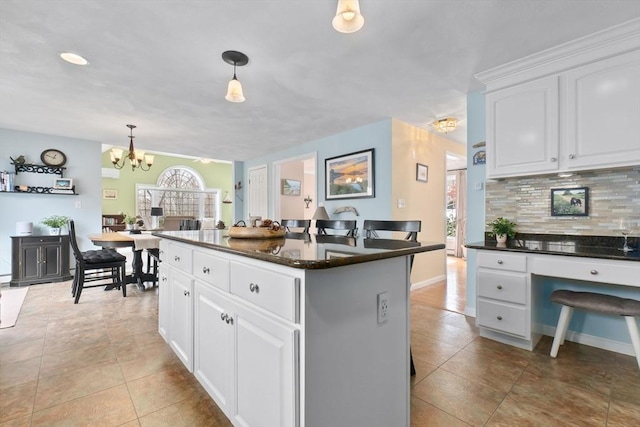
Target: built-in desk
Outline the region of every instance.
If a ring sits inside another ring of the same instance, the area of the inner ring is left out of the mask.
[[[636,300],[640,298],[640,256],[636,251],[627,253],[620,251],[619,238],[609,246],[590,246],[588,240],[582,237],[562,236],[553,240],[554,236],[529,236],[514,239],[504,246],[490,240],[479,243],[466,244],[467,248],[478,250],[476,322],[480,329],[481,336],[530,350],[534,348],[542,335],[553,335],[553,328],[544,324],[543,317],[544,306],[550,304],[543,296],[543,287],[541,283],[545,277],[566,279],[597,285],[612,285],[639,288]],[[595,238],[591,243],[603,244],[607,238]],[[606,347],[613,351],[617,348]]]

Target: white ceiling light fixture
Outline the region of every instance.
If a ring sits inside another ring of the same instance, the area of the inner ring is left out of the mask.
[[[336,16],[332,19],[332,24],[335,30],[342,33],[352,33],[357,31],[363,27],[364,23],[364,19],[360,12],[359,0],[338,0]]]
[[[234,66],[234,72],[232,80],[228,83],[228,90],[225,99],[231,102],[239,103],[244,102],[246,98],[244,97],[242,87],[236,76],[236,66],[245,66],[248,62],[248,57],[243,53],[236,51],[226,51],[222,53],[222,58],[225,62]]]
[[[456,129],[458,121],[456,118],[450,118],[446,118],[438,120],[432,124],[436,131],[442,133],[447,133],[451,132]]]
[[[62,52],[64,53],[60,53],[60,57],[67,62],[71,63],[75,65],[87,65],[88,61],[83,57],[77,54],[72,53],[68,52]]]

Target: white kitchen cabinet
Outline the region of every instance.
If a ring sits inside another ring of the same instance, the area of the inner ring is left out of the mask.
[[[600,32],[480,73],[476,77],[486,85],[486,161],[488,178],[498,178],[567,172],[629,166],[640,164],[640,50],[637,24],[631,22],[608,31]]]
[[[168,276],[169,287],[169,343],[173,350],[190,372],[193,371],[193,304],[192,298],[193,288],[193,280],[189,275],[173,268]]]
[[[170,269],[161,262],[158,267],[158,276],[159,280],[158,293],[158,305],[159,303],[158,312],[159,310],[158,317],[159,322],[158,325],[158,332],[168,344],[170,341],[170,333],[169,329],[170,321],[170,300],[169,277]]]
[[[235,376],[236,397],[234,418],[240,426],[254,427],[267,426],[293,427],[297,425],[296,409],[297,395],[296,381],[298,369],[297,365],[298,331],[293,327],[261,315],[256,311],[242,305],[235,305],[232,320],[232,324],[235,331],[235,358],[237,362]]]
[[[615,167],[640,163],[640,50],[593,63],[565,73],[566,101],[564,106],[565,116],[565,134],[561,162],[566,170],[577,170],[595,167]]]
[[[486,100],[487,112],[487,176],[492,177],[519,175],[530,173],[553,172],[558,169],[559,80],[557,76],[552,76],[487,94]]]

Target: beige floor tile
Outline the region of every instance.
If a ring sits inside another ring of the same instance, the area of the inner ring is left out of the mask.
[[[502,401],[506,394],[489,387],[483,386],[448,372],[440,368],[413,387],[413,395],[447,413],[471,425],[481,425],[485,423]]]
[[[9,420],[5,422],[0,422],[0,426],[3,427],[31,427],[31,422],[32,418],[31,414],[21,417]]]
[[[29,382],[6,388],[0,389],[0,423],[6,422],[17,418],[21,418],[31,415],[33,408],[33,404],[35,396],[37,383],[36,381],[31,381]]]
[[[447,324],[441,321],[432,322],[428,327],[414,330],[413,328],[411,334],[420,334],[447,344],[455,346],[459,348],[463,348],[477,337],[477,333]]]
[[[107,363],[114,363],[117,361],[115,353],[111,345],[103,343],[95,346],[85,347],[77,349],[73,349],[51,354],[45,354],[42,359],[42,363],[40,371],[40,378],[44,377],[62,374],[74,370],[85,367]]]
[[[93,329],[85,330],[80,333],[72,332],[56,336],[52,336],[48,333],[45,340],[44,354],[54,354],[89,347],[104,345],[110,345],[111,342],[105,328],[101,328],[99,329]]]
[[[531,360],[535,354],[529,351],[501,343],[482,337],[478,337],[466,346],[463,351],[466,352],[470,352],[493,360],[496,364],[501,363],[514,364],[526,368],[531,362]]]
[[[136,419],[136,414],[125,384],[118,386],[63,403],[34,413],[32,427],[83,426],[118,426]]]
[[[114,362],[105,364],[95,365],[70,371],[62,374],[50,376],[39,379],[35,402],[34,411],[38,411],[56,405],[110,388],[125,383],[118,364]]]
[[[164,341],[161,343],[155,343],[147,345],[129,353],[121,356],[118,359],[124,378],[128,382],[167,370],[180,368],[182,364],[171,348]]]
[[[411,347],[414,354],[420,356],[429,361],[429,363],[438,366],[443,363],[459,351],[460,351],[460,348],[419,334],[411,334]]]
[[[141,427],[186,427],[199,426],[222,427],[231,427],[232,425],[221,410],[215,404],[206,393],[199,393],[195,392],[193,397],[168,406],[139,419]]]
[[[566,418],[555,413],[554,407],[540,407],[525,401],[517,401],[508,395],[486,424],[487,427],[507,427],[520,426],[543,427],[573,427],[585,425],[581,419],[573,418]]]
[[[131,382],[127,383],[131,397],[139,417],[141,417],[166,407],[179,402],[192,396],[195,390],[200,388],[195,379],[186,369],[176,368],[147,376]]]
[[[39,338],[34,340],[17,343],[10,346],[3,347],[0,353],[0,365],[5,364],[18,362],[42,356],[44,345],[44,338]]]
[[[411,427],[463,427],[470,425],[460,420],[428,403],[427,403],[416,397],[412,397],[410,410],[411,418]]]
[[[46,333],[47,321],[38,319],[31,319],[25,320],[19,317],[19,324],[10,328],[0,329],[0,351],[3,351],[2,347],[4,347],[28,341],[31,341],[44,338]]]
[[[640,426],[640,404],[636,404],[622,401],[612,400],[610,401],[607,422],[607,427],[619,427]],[[636,394],[640,394],[640,389],[636,389]]]
[[[34,357],[34,358],[10,364],[0,365],[0,389],[37,380],[39,374],[39,370],[41,362],[41,357]]]

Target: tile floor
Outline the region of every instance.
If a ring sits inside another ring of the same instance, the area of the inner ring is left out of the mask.
[[[69,282],[31,286],[16,327],[0,330],[0,426],[230,426],[229,422],[157,333],[157,294],[152,290],[141,293],[130,285],[127,299],[115,292],[105,292],[98,288],[85,290],[78,306],[72,303]],[[546,337],[533,353],[479,338],[473,320],[457,313],[430,307],[419,298],[426,289],[412,292],[412,348],[418,374],[412,381],[411,426],[522,425],[558,426],[640,426],[640,374],[634,358],[568,342],[561,349],[558,360],[548,358],[551,340]]]

